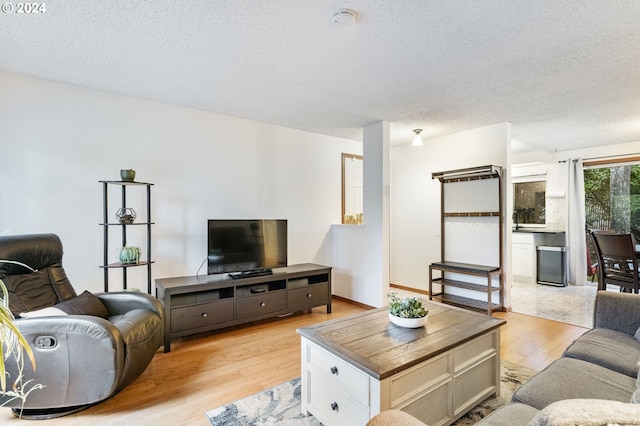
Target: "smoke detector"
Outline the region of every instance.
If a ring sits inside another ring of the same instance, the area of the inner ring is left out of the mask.
[[[356,12],[352,10],[348,9],[341,9],[332,15],[330,22],[335,26],[342,27],[350,27],[355,25],[356,19]]]

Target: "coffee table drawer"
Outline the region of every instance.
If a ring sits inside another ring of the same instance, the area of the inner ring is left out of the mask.
[[[464,368],[469,365],[474,363],[483,358],[494,353],[499,350],[496,333],[489,333],[461,346],[454,351],[454,369],[456,372]]]
[[[233,320],[233,315],[234,305],[233,298],[221,301],[181,307],[171,309],[171,332],[177,332],[209,326],[209,325]]]
[[[391,388],[390,392],[391,402],[391,406],[394,407],[399,404],[404,404],[407,399],[414,397],[417,393],[421,393],[440,386],[444,381],[451,380],[452,372],[450,366],[450,362],[451,356],[449,352],[445,354],[422,363],[394,376],[391,380]]]
[[[349,364],[343,361],[336,356],[310,343],[308,356],[309,366],[309,370],[313,376],[320,376],[324,382],[328,383],[334,391],[338,388],[340,390],[359,403],[365,406],[369,407],[369,376],[360,370]]]
[[[286,293],[283,291],[271,291],[266,293],[253,296],[243,297],[237,297],[237,313],[236,317],[240,319],[252,317],[258,317],[263,314],[267,314],[283,310],[286,308]]]
[[[328,376],[312,373],[309,378],[310,382],[310,390],[311,396],[310,411],[320,420],[325,424],[346,425],[363,425],[367,423],[369,419],[369,408],[360,404],[352,399],[344,393],[340,391],[336,384],[323,380]]]

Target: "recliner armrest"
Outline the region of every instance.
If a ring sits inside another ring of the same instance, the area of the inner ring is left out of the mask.
[[[158,315],[161,319],[164,318],[164,310],[162,305],[159,300],[155,297],[146,293],[138,292],[113,292],[111,293],[96,293],[96,295],[103,303],[107,309],[110,316],[115,315],[121,315],[136,309],[146,309]]]
[[[24,381],[32,380],[31,384],[43,384],[44,388],[30,393],[24,408],[51,408],[90,404],[104,399],[113,394],[120,382],[124,370],[125,358],[124,342],[119,330],[107,320],[98,317],[78,315],[33,318],[17,319],[16,324],[33,350],[36,362],[36,372],[33,371],[29,362],[25,362]],[[7,370],[12,377],[16,377],[16,364],[10,357],[7,361]],[[6,405],[12,407],[21,405],[19,399]]]
[[[640,295],[628,293],[620,293],[601,290],[597,292],[594,309],[594,328],[605,328],[633,335],[640,326]]]

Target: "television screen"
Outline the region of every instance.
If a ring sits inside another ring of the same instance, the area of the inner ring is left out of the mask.
[[[287,266],[287,220],[223,220],[213,219],[208,221],[208,274],[214,274],[238,272],[242,273],[260,271],[268,274],[271,268]]]

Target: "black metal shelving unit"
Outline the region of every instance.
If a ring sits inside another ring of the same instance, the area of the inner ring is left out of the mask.
[[[123,289],[127,290],[127,273],[129,268],[134,267],[146,267],[147,271],[147,292],[151,295],[151,265],[155,262],[151,260],[151,226],[153,223],[151,220],[151,189],[152,183],[129,181],[103,181],[99,181],[103,186],[103,223],[100,224],[103,228],[104,251],[103,252],[103,264],[99,267],[104,270],[104,291],[109,292],[109,269],[121,269],[123,276]],[[146,260],[141,260],[135,264],[109,263],[109,229],[113,227],[119,227],[121,230],[122,244],[123,248],[127,243],[127,228],[131,226],[138,227],[142,226],[146,227]],[[110,186],[117,187],[121,187],[121,204],[122,208],[127,208],[127,187],[146,187],[146,221],[127,224],[116,222],[109,222],[109,210],[108,195]]]

